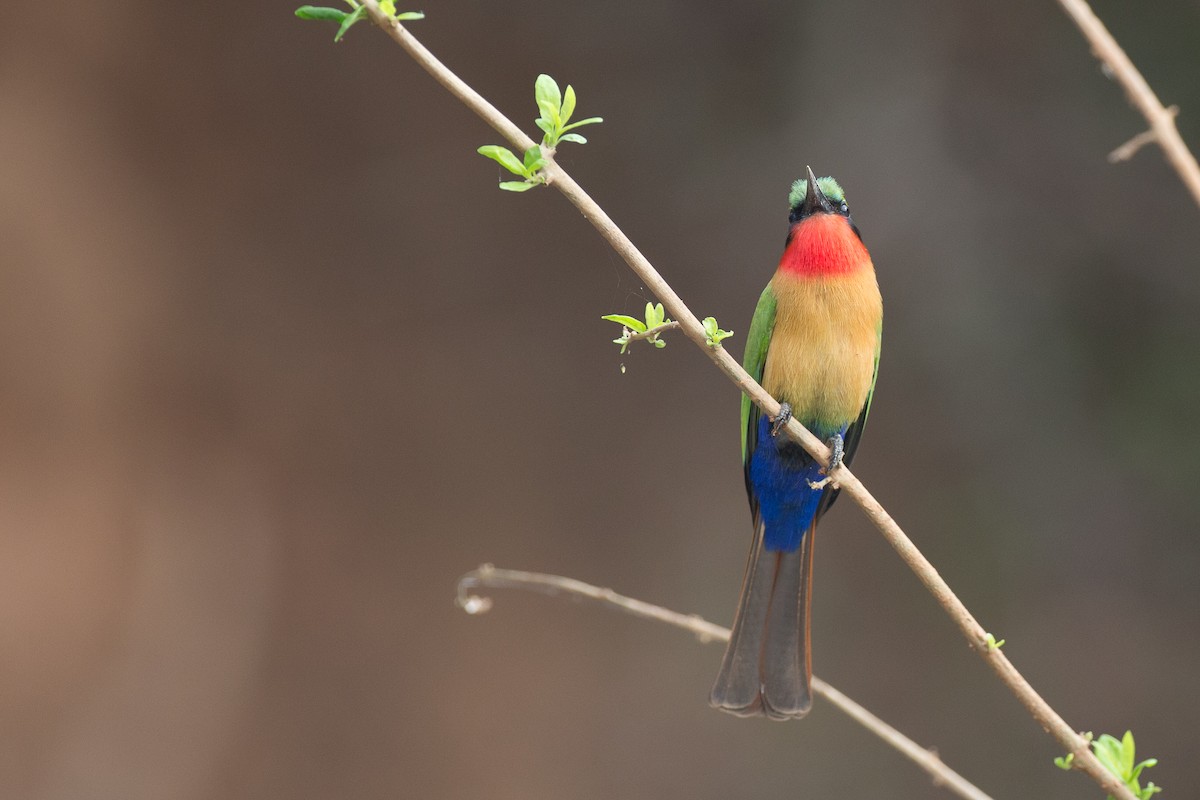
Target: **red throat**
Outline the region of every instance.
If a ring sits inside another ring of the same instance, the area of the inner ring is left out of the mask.
[[[869,254],[845,217],[835,214],[825,214],[817,213],[792,226],[791,238],[779,263],[779,272],[799,277],[820,276],[851,273],[870,262]]]

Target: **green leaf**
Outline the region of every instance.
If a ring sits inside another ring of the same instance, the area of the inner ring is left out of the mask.
[[[334,39],[335,42],[339,42],[352,26],[364,18],[367,12],[365,6],[361,6],[353,12],[345,17]]]
[[[378,4],[381,12],[390,17],[394,16],[396,12],[395,4],[395,0],[379,0]]]
[[[521,160],[507,148],[500,146],[491,145],[478,148],[477,152],[486,157],[494,160],[514,174],[519,175],[525,175],[525,171],[524,166]]]
[[[562,127],[562,133],[585,125],[601,123],[604,119],[597,117],[589,118]]]
[[[548,142],[552,145],[556,142],[556,132],[561,130],[560,110],[561,104],[561,96],[558,85],[549,75],[541,74],[535,82],[535,98],[541,114],[541,118],[545,119],[553,123],[553,132],[547,131]]]
[[[1124,735],[1121,744],[1121,770],[1120,775],[1127,777],[1131,774],[1134,765],[1135,745],[1132,732],[1128,729]]]
[[[1074,759],[1074,753],[1068,753],[1064,756],[1056,757],[1054,760],[1055,765],[1064,770],[1070,770],[1072,767],[1072,763]]]
[[[576,106],[576,95],[572,86],[568,85],[564,94],[560,110],[560,119],[563,124],[567,123],[571,116]]]
[[[1096,756],[1108,770],[1118,777],[1122,777],[1120,744],[1115,738],[1107,734],[1103,734],[1096,740],[1092,742],[1092,747]]]
[[[523,192],[528,190],[539,184],[537,182],[515,181],[499,182],[499,188],[506,191],[519,192]]]
[[[1151,759],[1147,759],[1137,764],[1132,770],[1129,776],[1129,781],[1133,782],[1137,780],[1143,770],[1143,769],[1157,765],[1158,760],[1153,758]]]
[[[295,14],[298,18],[309,20],[327,21],[336,23],[340,25],[349,14],[339,9],[307,5],[296,9]]]
[[[554,124],[552,120],[546,119],[539,117],[534,123],[548,136],[553,134],[554,130]]]
[[[706,336],[706,344],[711,347],[715,347],[719,345],[721,341],[733,335],[733,331],[725,331],[719,328],[718,324],[714,317],[705,317],[702,323]]]
[[[581,144],[586,144],[587,142],[586,138],[576,133],[566,133],[559,137],[559,142],[573,142]]]
[[[647,329],[645,323],[630,316],[618,314],[603,315],[601,319],[614,322],[622,325],[638,333],[644,333]]]
[[[664,348],[668,343],[664,340],[656,338],[653,341],[654,346],[659,349]]]
[[[541,118],[546,120],[551,123],[555,131],[559,130],[560,124],[558,117],[558,109],[543,101],[539,101],[539,109],[541,113]],[[549,133],[550,140],[555,142],[555,133]]]
[[[545,164],[545,160],[542,156],[541,149],[537,144],[525,151],[523,158],[523,164],[526,175],[531,175],[539,169]]]
[[[551,76],[543,73],[538,76],[535,83],[535,99],[540,108],[553,108],[554,115],[547,114],[546,117],[553,119],[557,117],[562,103],[562,99],[558,85]]]
[[[425,18],[424,12],[404,12],[399,14],[395,15],[395,19],[401,21],[420,20]]]

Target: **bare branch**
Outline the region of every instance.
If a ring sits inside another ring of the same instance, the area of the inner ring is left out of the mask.
[[[498,588],[530,590],[554,596],[565,596],[592,600],[642,618],[665,623],[694,633],[702,643],[727,641],[731,632],[696,615],[687,615],[619,594],[608,588],[602,588],[573,579],[554,575],[496,568],[489,563],[460,577],[457,592],[457,604],[470,614],[484,613],[491,608],[491,599],[470,594],[470,590],[478,588]],[[991,800],[990,797],[944,763],[934,750],[922,747],[824,681],[814,676],[811,683],[815,692],[911,760],[932,776],[935,785],[944,786],[965,800]]]
[[[1144,78],[1103,23],[1094,13],[1086,0],[1057,0],[1089,42],[1093,53],[1123,88],[1131,104],[1144,116],[1150,127],[1148,133],[1160,147],[1197,204],[1200,205],[1200,167],[1180,135],[1175,124],[1178,107],[1165,108]],[[1110,155],[1110,161],[1123,160],[1116,155],[1132,145],[1132,141]],[[1147,141],[1143,140],[1133,147],[1126,157]]]
[[[1130,790],[1093,755],[1086,740],[1067,724],[1013,666],[1001,649],[988,647],[985,631],[938,573],[865,486],[843,465],[831,474],[845,495],[852,497],[960,629],[970,644],[1032,715],[1035,721],[1056,739],[1066,751],[1074,754],[1073,764],[1118,800],[1137,800]],[[702,323],[610,217],[552,158],[543,169],[548,181],[570,201],[624,260],[679,324],[681,331],[707,355],[725,375],[771,419],[779,415],[780,406],[723,347],[709,347]],[[418,64],[500,134],[524,151],[535,143],[501,113],[440,62],[397,21],[381,13],[376,0],[362,0],[376,25],[385,30]],[[782,430],[823,464],[828,465],[829,449],[815,436],[792,418]]]

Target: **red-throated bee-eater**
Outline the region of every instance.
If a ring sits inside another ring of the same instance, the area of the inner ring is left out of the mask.
[[[754,537],[732,633],[711,698],[712,705],[741,716],[761,715],[778,720],[800,718],[812,705],[809,617],[815,526],[834,501],[839,491],[823,479],[838,463],[850,464],[866,422],[877,373],[882,327],[882,302],[871,258],[851,217],[842,189],[832,177],[816,178],[810,167],[807,178],[794,183],[790,196],[789,232],[781,262],[756,307],[746,345],[743,367],[783,406],[778,418],[771,420],[743,395],[741,410],[744,474],[754,526]],[[828,472],[798,444],[778,433],[791,416],[831,446],[832,464]]]

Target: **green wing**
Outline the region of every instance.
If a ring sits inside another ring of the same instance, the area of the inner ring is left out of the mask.
[[[777,302],[770,284],[768,284],[761,294],[753,316],[746,342],[743,366],[750,375],[758,382],[762,382],[767,354],[775,322]],[[744,465],[748,465],[749,459],[757,444],[757,435],[761,411],[744,393],[741,398],[742,452]]]

